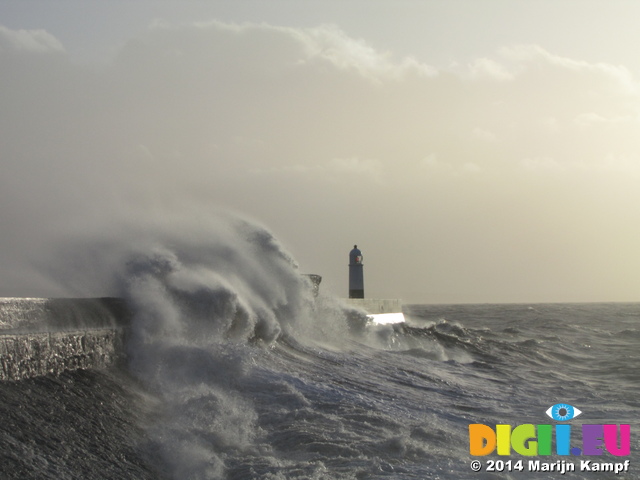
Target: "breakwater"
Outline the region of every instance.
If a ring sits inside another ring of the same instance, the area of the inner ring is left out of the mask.
[[[49,374],[59,374],[67,370],[108,367],[124,358],[124,345],[131,316],[123,299],[113,298],[46,299],[42,298],[0,298],[0,380],[17,380]]]

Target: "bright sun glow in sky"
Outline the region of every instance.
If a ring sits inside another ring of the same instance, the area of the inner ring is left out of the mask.
[[[323,288],[346,296],[348,252],[356,242],[365,254],[365,290],[370,297],[400,297],[406,302],[640,301],[640,57],[637,53],[640,3],[633,1],[371,1],[117,2],[71,1],[0,2],[0,297],[96,293],[67,291],[41,274],[56,245],[88,232],[97,237],[118,233],[127,241],[125,223],[166,217],[197,218],[212,209],[228,209],[258,220],[270,228],[299,262],[302,270],[323,275]]]

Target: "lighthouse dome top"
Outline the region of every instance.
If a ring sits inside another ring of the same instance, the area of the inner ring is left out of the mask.
[[[354,247],[350,252],[349,259],[350,257],[350,264],[352,265],[361,264],[363,259],[362,251],[358,249],[356,244]]]

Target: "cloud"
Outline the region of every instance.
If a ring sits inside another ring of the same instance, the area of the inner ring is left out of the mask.
[[[506,66],[501,64],[498,62],[488,58],[481,58],[475,60],[469,67],[469,72],[472,79],[483,79],[495,81],[509,81],[515,79],[515,73],[510,71]]]
[[[634,123],[638,123],[638,118],[628,115],[629,116],[613,117],[608,117],[592,112],[580,114],[573,120],[576,126],[585,128],[592,127],[604,127],[609,126],[614,127],[620,124],[633,122]]]
[[[64,48],[61,42],[52,35],[43,30],[12,30],[0,25],[0,53],[15,52],[40,53],[59,53],[64,52]]]
[[[471,62],[466,68],[437,69],[411,58],[398,58],[330,25],[307,28],[214,22],[176,26],[158,21],[125,44],[109,62],[95,67],[70,62],[60,42],[47,32],[0,29],[0,49],[12,55],[0,55],[0,155],[4,172],[0,179],[0,221],[4,227],[0,247],[1,289],[34,296],[39,274],[24,266],[47,252],[49,246],[83,230],[113,230],[123,220],[172,218],[217,207],[241,211],[264,222],[326,278],[343,278],[340,249],[364,238],[382,270],[407,269],[396,287],[401,291],[449,287],[459,299],[515,299],[514,282],[497,274],[517,264],[517,258],[495,258],[495,247],[510,239],[509,248],[526,255],[534,245],[545,244],[559,230],[548,231],[547,217],[575,215],[574,201],[591,212],[566,231],[567,244],[584,238],[582,227],[604,221],[610,209],[625,214],[638,196],[627,175],[640,162],[640,141],[635,133],[640,105],[635,79],[625,67],[561,57],[537,46],[509,46]],[[610,241],[595,233],[592,250],[583,257],[568,256],[578,272],[596,255],[605,255]],[[554,295],[545,285],[543,267],[523,271],[521,292],[530,287]],[[593,275],[614,276],[629,267],[604,262]],[[406,264],[393,246],[397,242],[407,250],[429,252]],[[474,289],[488,268],[498,279],[481,294]],[[367,284],[381,295],[392,295],[380,274]],[[528,224],[529,237],[513,234],[514,224]],[[629,288],[615,281],[607,292],[625,291]],[[555,267],[549,256],[539,260],[551,272]],[[574,281],[568,266],[561,282]],[[622,202],[620,192],[629,192],[629,198]],[[454,271],[469,270],[461,279]],[[630,236],[619,224],[616,231]]]
[[[403,59],[400,63],[396,63],[391,60],[389,55],[376,50],[361,39],[354,39],[348,36],[335,25],[325,25],[304,31],[292,29],[288,30],[305,46],[305,50],[308,57],[308,62],[320,59],[326,60],[340,69],[356,71],[365,78],[378,82],[384,80],[400,78],[406,74],[415,74],[429,77],[437,74],[437,69],[421,63],[410,57]]]
[[[537,70],[548,75],[554,70],[556,75],[550,75],[550,79],[562,77],[578,80],[577,75],[582,77],[583,81],[598,82],[601,89],[610,89],[618,94],[638,95],[638,83],[626,66],[608,64],[603,62],[594,63],[553,54],[537,45],[516,45],[501,48],[498,55],[510,64],[511,70],[520,74],[530,74]],[[593,91],[594,95],[601,93]]]

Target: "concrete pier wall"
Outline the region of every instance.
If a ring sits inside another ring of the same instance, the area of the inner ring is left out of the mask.
[[[114,298],[64,299],[25,298],[0,298],[0,380],[16,380],[50,374],[59,374],[66,370],[90,368],[104,368],[124,359],[125,351],[124,347],[125,337],[131,316],[123,300]]]
[[[122,298],[63,299],[25,298],[0,298],[0,380],[16,380],[50,374],[58,374],[66,370],[108,367],[125,358],[125,342],[131,319],[131,314]],[[400,299],[344,299],[348,304],[364,310],[370,314],[383,314],[401,312],[402,307]]]
[[[124,335],[122,329],[102,329],[81,331],[65,332],[33,333],[0,335],[0,380],[17,380],[50,374],[59,374],[67,370],[71,370],[91,368],[103,368],[113,365],[124,358]]]

